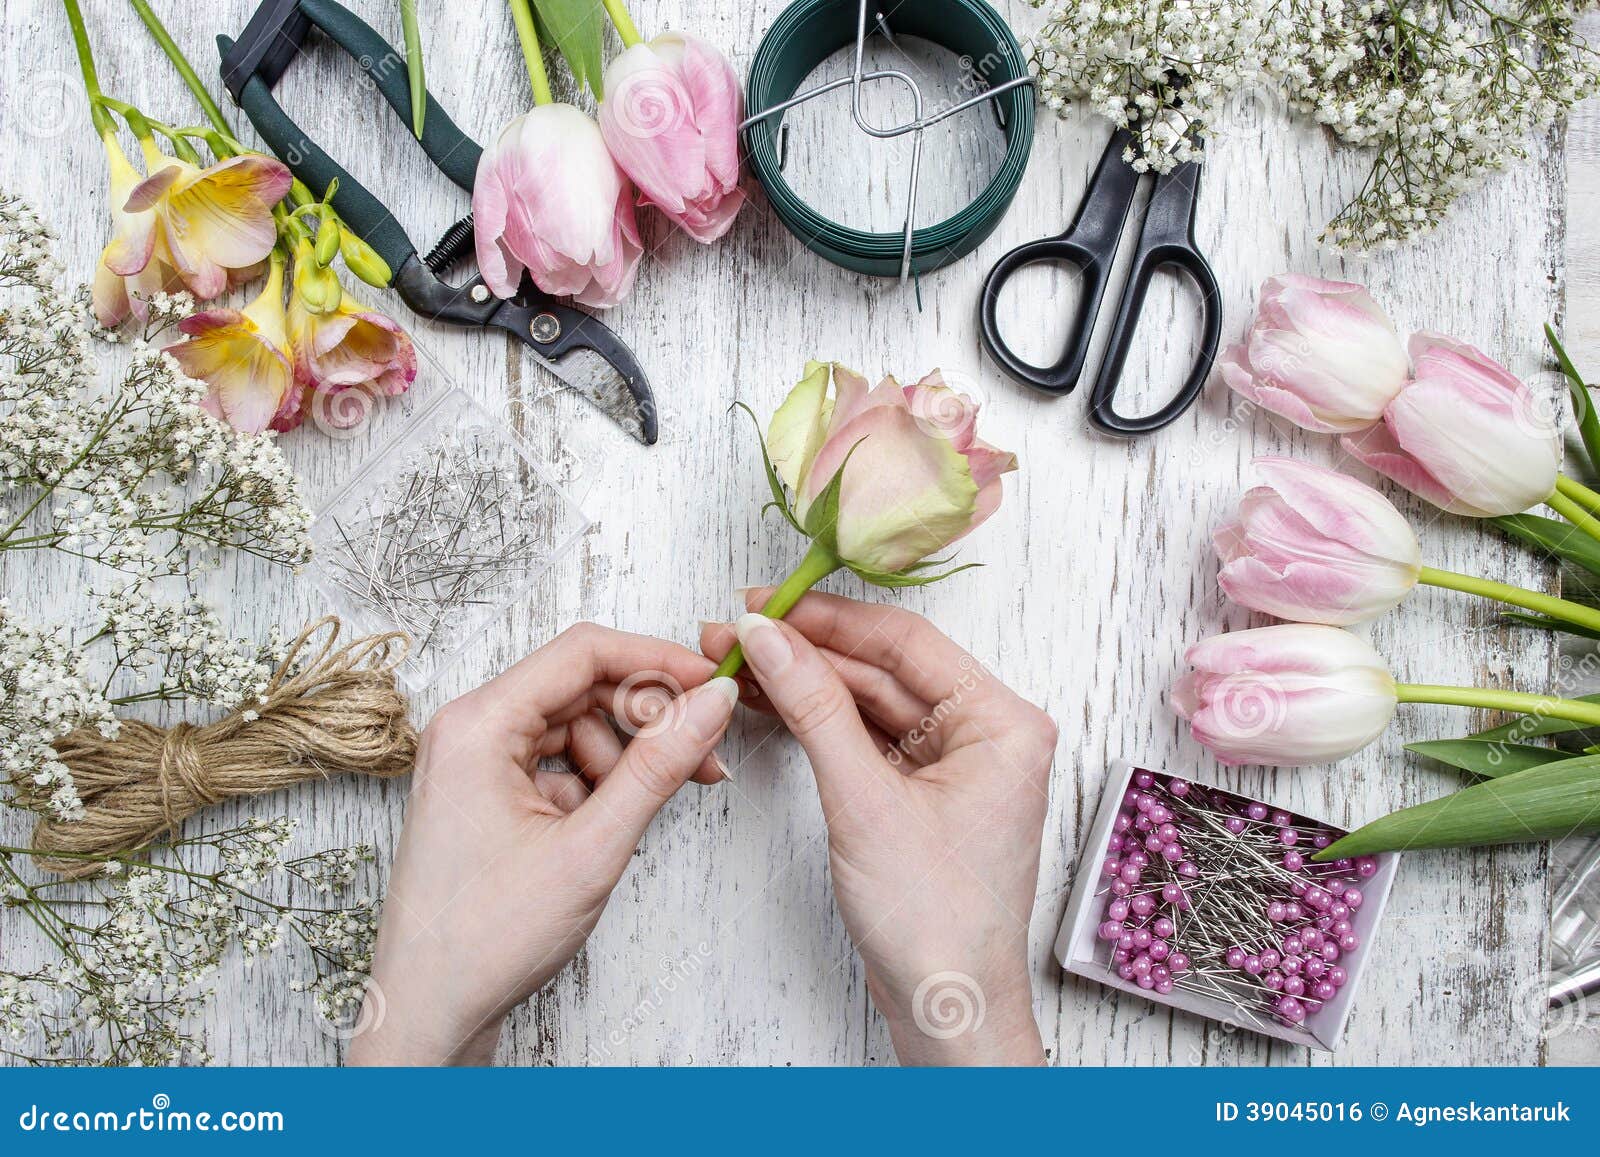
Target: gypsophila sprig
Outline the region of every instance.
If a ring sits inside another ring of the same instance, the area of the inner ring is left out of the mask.
[[[1053,10],[1030,50],[1044,101],[1059,110],[1072,98],[1085,97],[1097,111],[1133,132],[1139,145],[1133,164],[1161,172],[1195,157],[1202,135],[1222,127],[1229,101],[1250,87],[1280,91],[1290,106],[1315,118],[1344,143],[1373,150],[1373,164],[1364,185],[1331,221],[1321,240],[1337,249],[1388,249],[1435,226],[1476,178],[1526,154],[1527,141],[1600,89],[1600,58],[1574,30],[1574,20],[1593,0],[1448,0],[1442,3],[1330,0],[1186,0],[1177,4],[1146,5],[1136,0],[1030,0]]]
[[[73,632],[0,601],[0,776],[60,820],[74,820],[82,810],[69,773],[50,745],[79,726],[115,735],[114,709],[136,703],[199,701],[227,711],[261,696],[284,650],[276,633],[260,643],[232,638],[195,593],[196,578],[234,550],[287,566],[299,566],[309,556],[309,516],[296,477],[271,437],[237,434],[199,407],[206,388],[183,374],[174,360],[147,343],[194,308],[186,294],[155,294],[145,328],[127,351],[125,371],[107,382],[99,344],[114,337],[90,323],[83,295],[59,292],[50,234],[33,210],[14,197],[0,192],[0,566],[22,563],[37,552],[54,551],[89,563],[93,626]]]
[[[361,979],[370,962],[378,906],[366,897],[343,897],[359,868],[373,859],[371,847],[341,849],[285,860],[295,824],[281,820],[250,822],[213,834],[176,840],[153,859],[107,858],[104,872],[83,882],[33,878],[26,849],[0,846],[0,910],[31,921],[59,952],[57,961],[33,970],[0,969],[0,1053],[32,1064],[204,1064],[209,1055],[191,1023],[210,996],[214,973],[230,950],[238,949],[247,965],[291,941],[305,955],[309,969],[295,990],[311,991],[322,1016],[349,1017],[350,994],[366,987]],[[303,865],[312,862],[349,865],[334,874],[317,873],[312,884]],[[328,897],[318,902],[301,896],[305,891]]]

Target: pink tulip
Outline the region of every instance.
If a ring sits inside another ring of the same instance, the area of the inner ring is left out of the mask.
[[[1241,502],[1237,518],[1216,531],[1213,539],[1224,564],[1218,582],[1230,599],[1246,607],[1296,622],[1347,625],[1375,618],[1399,604],[1415,586],[1421,572],[1421,547],[1406,520],[1382,494],[1340,472],[1283,458],[1268,457],[1255,460],[1268,485],[1250,490]]]
[[[394,320],[357,302],[345,290],[336,309],[321,314],[308,310],[297,295],[291,297],[288,315],[288,329],[294,352],[297,383],[328,394],[357,387],[379,395],[395,396],[405,392],[417,374],[416,354],[411,339]]]
[[[188,376],[206,382],[210,389],[201,406],[208,412],[244,433],[258,433],[270,428],[288,429],[299,423],[300,391],[294,388],[294,376],[283,301],[283,264],[274,258],[266,286],[259,297],[243,310],[220,308],[197,313],[180,322],[179,328],[190,340],[165,347]]]
[[[938,370],[908,388],[889,377],[872,390],[861,376],[841,366],[814,362],[771,420],[766,446],[776,471],[795,493],[794,515],[811,535],[835,530],[837,563],[871,574],[893,575],[964,537],[992,514],[1002,500],[1001,475],[1017,469],[1016,455],[992,447],[976,438],[977,403],[946,385]],[[843,466],[835,528],[821,527],[811,515]]]
[[[1407,359],[1395,330],[1363,286],[1289,274],[1269,279],[1263,284],[1257,317],[1244,341],[1228,349],[1219,361],[1220,376],[1238,394],[1306,429],[1323,432],[1354,432],[1376,423],[1407,378]]]
[[[1289,766],[1330,762],[1356,752],[1375,740],[1386,728],[1398,704],[1397,688],[1382,658],[1365,641],[1335,627],[1316,625],[1281,625],[1214,636],[1190,648],[1185,659],[1194,668],[1174,688],[1170,699],[1176,712],[1190,723],[1193,736],[1223,763]]]
[[[1385,410],[1382,425],[1342,440],[1346,449],[1365,464],[1445,510],[1478,518],[1519,513],[1545,501],[1555,489],[1561,456],[1560,432],[1524,383],[1475,348],[1437,334],[1419,333],[1410,342],[1416,376]]]
[[[196,298],[207,301],[230,287],[230,273],[247,270],[266,260],[278,237],[272,209],[288,192],[292,179],[286,166],[272,158],[252,153],[229,158],[203,170],[184,160],[159,154],[152,144],[145,149],[150,174],[129,191],[122,210],[150,226],[150,240],[141,240],[145,258],[171,266]],[[137,271],[119,265],[113,271],[128,276]]]
[[[742,88],[731,65],[715,48],[694,36],[670,32],[627,49],[610,64],[603,80],[606,97],[599,107],[599,124],[611,154],[640,190],[641,200],[654,204],[699,242],[708,243],[726,234],[745,199],[739,188],[738,128],[743,116]]]
[[[473,200],[477,255],[482,276],[496,295],[506,299],[516,294],[524,269],[545,293],[572,297],[591,308],[608,308],[623,300],[631,288],[643,252],[635,219],[633,186],[611,157],[596,122],[569,103],[541,104],[507,124],[479,162]]]

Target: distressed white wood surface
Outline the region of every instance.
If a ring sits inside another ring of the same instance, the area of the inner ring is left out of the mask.
[[[981,277],[1006,248],[1062,229],[1108,134],[1103,123],[1042,115],[1031,165],[1014,209],[976,256],[924,280],[922,312],[909,289],[848,274],[809,255],[755,198],[730,239],[706,249],[649,221],[654,251],[632,298],[607,317],[648,366],[662,403],[662,444],[638,449],[574,399],[544,397],[549,379],[505,339],[420,324],[412,329],[426,360],[410,406],[458,383],[494,407],[521,400],[517,424],[580,496],[597,528],[462,665],[415,705],[418,719],[581,618],[693,642],[697,620],[732,614],[736,587],[777,577],[800,558],[801,542],[758,514],[764,488],[750,430],[726,412],[735,398],[769,412],[810,356],[912,377],[939,365],[988,399],[987,436],[1022,456],[1003,508],[967,549],[989,567],[899,599],[935,621],[1053,713],[1062,726],[1032,939],[1036,1006],[1051,1055],[1064,1063],[1328,1064],[1329,1060],[1062,977],[1048,951],[1110,760],[1121,756],[1195,773],[1347,826],[1456,787],[1453,778],[1405,758],[1403,741],[1459,734],[1475,721],[1463,712],[1411,706],[1381,743],[1334,768],[1275,772],[1221,770],[1188,738],[1163,701],[1189,641],[1252,620],[1220,599],[1208,534],[1249,482],[1252,455],[1279,452],[1335,463],[1335,443],[1260,417],[1239,419],[1219,389],[1163,434],[1127,444],[1090,433],[1081,396],[1053,402],[1021,391],[984,361],[974,310]],[[683,794],[653,827],[598,930],[577,962],[513,1018],[500,1053],[510,1063],[886,1064],[893,1057],[828,890],[824,828],[803,756],[763,719],[740,718],[724,747],[737,783]],[[1568,221],[1585,231],[1572,267],[1596,273],[1593,187],[1566,189],[1562,137],[1535,144],[1532,160],[1473,192],[1439,233],[1398,253],[1358,262],[1318,252],[1313,237],[1361,180],[1365,162],[1288,119],[1270,98],[1246,97],[1209,151],[1198,231],[1223,286],[1227,337],[1241,332],[1262,278],[1288,269],[1367,281],[1403,327],[1442,329],[1478,343],[1525,374],[1538,368],[1540,325],[1563,314]],[[1539,993],[1545,968],[1546,852],[1526,847],[1415,856],[1404,866],[1345,1045],[1332,1063],[1539,1063],[1547,1055]],[[9,0],[0,18],[0,183],[32,197],[57,225],[72,273],[86,279],[104,236],[102,159],[86,120],[63,14],[51,0]],[[281,85],[286,105],[427,243],[467,207],[341,54],[318,44]],[[1559,671],[1545,639],[1499,629],[1488,606],[1426,590],[1370,632],[1402,678],[1548,687]],[[423,5],[430,86],[460,124],[481,140],[528,103],[521,61],[503,4]],[[295,966],[280,958],[249,972],[231,963],[206,1029],[218,1058],[233,1063],[333,1063],[340,1049],[289,984]],[[206,818],[221,823],[247,812],[300,815],[305,848],[372,840],[386,862],[402,824],[405,785],[349,782],[314,785]],[[124,5],[85,4],[106,88],[174,121],[197,114]],[[1400,496],[1434,564],[1550,588],[1554,572],[1499,538]],[[645,31],[681,26],[729,49],[742,71],[783,0],[635,3]],[[321,613],[313,591],[242,566],[216,589],[234,628],[247,633]],[[310,429],[287,440],[314,496],[326,496],[405,419],[397,405],[354,441],[331,442]],[[213,34],[241,29],[253,4],[158,5],[204,75],[214,75]],[[1189,322],[1164,323],[1157,300],[1127,376],[1171,383],[1188,359]],[[1043,275],[1007,304],[1016,344],[1043,353],[1067,313]],[[901,191],[848,132],[833,134],[832,177],[892,207]],[[49,577],[13,569],[4,580],[25,606],[49,598]],[[351,5],[398,41],[396,6],[368,0]],[[1600,356],[1594,293],[1579,317],[1581,351]],[[1568,147],[1593,169],[1594,118],[1586,116]],[[7,924],[3,952],[30,954],[38,947]],[[1022,31],[1039,18],[1019,0],[1001,6]],[[392,294],[373,302],[409,320]],[[853,579],[828,588],[861,595]]]

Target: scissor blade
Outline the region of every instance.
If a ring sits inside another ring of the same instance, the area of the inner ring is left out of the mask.
[[[657,421],[652,398],[637,398],[625,375],[593,349],[578,346],[554,362],[534,351],[535,359],[570,388],[582,396],[636,440],[646,445],[653,445],[657,439]]]

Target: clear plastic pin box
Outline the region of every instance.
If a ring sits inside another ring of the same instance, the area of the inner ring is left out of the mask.
[[[572,551],[590,524],[576,503],[499,418],[454,387],[417,413],[390,443],[374,454],[314,516],[311,579],[336,612],[361,633],[404,631],[412,640],[410,652],[397,673],[412,692],[426,689],[470,650],[487,628],[523,597],[542,573]]]
[[[1337,965],[1344,970],[1345,981],[1329,999],[1317,1001],[1300,1023],[1285,1023],[1267,1012],[1246,1013],[1224,996],[1177,985],[1165,995],[1119,974],[1114,954],[1118,944],[1100,936],[1113,890],[1107,863],[1128,792],[1135,787],[1136,776],[1147,773],[1167,783],[1178,778],[1201,792],[1233,802],[1266,808],[1269,818],[1282,810],[1190,776],[1141,767],[1119,760],[1111,766],[1105,793],[1085,845],[1054,952],[1064,970],[1131,994],[1243,1029],[1322,1051],[1333,1051],[1343,1035],[1399,865],[1398,853],[1375,855],[1376,871],[1358,884],[1363,900],[1347,917],[1360,945],[1337,958]],[[1311,817],[1289,813],[1291,825],[1314,828],[1335,838],[1346,834],[1342,829]],[[1197,956],[1192,962],[1196,969],[1227,970],[1227,965],[1212,957],[1202,960]],[[1313,848],[1301,847],[1301,853],[1309,860]],[[1216,878],[1216,872],[1201,868],[1201,875]],[[1210,887],[1234,887],[1226,879]],[[1277,953],[1281,939],[1271,949]]]

